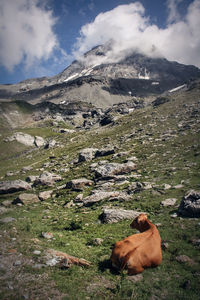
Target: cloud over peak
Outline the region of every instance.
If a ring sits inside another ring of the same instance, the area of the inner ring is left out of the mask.
[[[78,57],[85,52],[97,45],[104,44],[113,39],[112,47],[107,56],[99,58],[102,63],[120,60],[123,54],[132,51],[137,51],[151,57],[165,57],[169,60],[174,60],[186,64],[193,64],[200,67],[200,36],[199,32],[200,24],[200,0],[195,0],[188,6],[186,15],[181,17],[178,12],[178,4],[183,0],[167,0],[169,15],[167,28],[159,28],[156,24],[152,24],[150,18],[145,15],[145,9],[140,2],[136,2],[126,5],[121,5],[107,12],[99,14],[92,23],[86,24],[81,28],[80,35],[75,46],[74,55]],[[95,63],[95,60],[90,64]]]

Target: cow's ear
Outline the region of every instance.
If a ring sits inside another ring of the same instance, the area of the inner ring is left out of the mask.
[[[140,223],[144,223],[147,219],[147,215],[145,214],[140,214],[137,220],[138,224]]]

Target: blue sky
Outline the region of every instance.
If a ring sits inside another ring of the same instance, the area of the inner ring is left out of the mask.
[[[200,50],[200,0],[142,0],[136,1],[122,0],[0,0],[0,83],[15,83],[27,78],[56,75],[68,66],[73,60],[86,51],[99,44],[105,43],[111,39],[115,41],[113,51],[116,58],[120,53],[131,49],[142,51],[145,55],[156,56],[163,56],[170,60],[175,60],[187,64],[193,64],[200,67],[200,60],[199,56]]]

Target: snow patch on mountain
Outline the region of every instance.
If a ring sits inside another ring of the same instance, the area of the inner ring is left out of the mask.
[[[89,76],[92,72],[97,65],[98,67],[98,64],[93,65],[92,67],[84,69],[80,72],[78,73],[74,73],[76,74],[71,75],[62,81],[67,82],[68,82],[68,81],[76,79],[83,76]]]
[[[169,91],[170,93],[175,92],[184,88],[188,85],[185,84],[180,86],[179,86],[173,89],[172,89]]]
[[[150,72],[147,72],[146,68],[145,67],[144,75],[141,75],[141,72],[138,73],[138,78],[140,79],[149,80],[150,78]]]
[[[76,73],[72,75],[65,79],[64,82],[66,82],[76,78],[77,77],[79,77],[79,73]]]

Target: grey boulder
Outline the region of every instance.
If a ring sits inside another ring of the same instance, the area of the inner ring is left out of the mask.
[[[32,188],[30,184],[22,180],[15,180],[13,181],[4,181],[0,182],[0,194],[3,194],[12,193],[20,191],[29,190]]]
[[[98,149],[92,148],[86,148],[84,149],[79,152],[79,155],[78,162],[92,161],[90,160],[94,159],[96,153]]]
[[[67,181],[66,188],[67,188],[75,190],[81,190],[86,186],[91,186],[93,185],[93,181],[90,180],[85,178],[81,178],[77,179],[74,179],[68,182]]]
[[[23,193],[19,195],[13,202],[13,204],[17,204],[20,203],[26,205],[34,203],[40,202],[40,201],[37,195],[35,194],[25,193]]]
[[[133,219],[137,217],[141,212],[136,211],[132,210],[116,209],[105,208],[104,207],[103,212],[99,217],[102,223],[116,223],[122,220],[127,219]]]
[[[132,162],[129,162],[125,163],[107,163],[103,165],[99,166],[95,169],[95,177],[98,178],[103,178],[108,179],[106,178],[111,178],[116,175],[120,175],[129,173],[135,170],[136,170],[136,164]]]
[[[26,134],[22,132],[17,132],[15,133],[10,137],[5,140],[8,141],[16,141],[23,144],[27,146],[33,146],[34,144],[34,137],[28,134]]]
[[[59,175],[46,171],[40,175],[38,179],[36,179],[35,183],[34,181],[34,185],[40,184],[43,185],[52,186],[56,183],[55,182],[62,180],[62,177]]]
[[[91,195],[88,196],[81,200],[84,206],[90,206],[98,202],[108,199],[113,198],[111,199],[116,198],[120,196],[120,192],[118,191],[110,191],[112,192],[97,190],[93,190]]]
[[[35,138],[34,142],[35,146],[39,148],[40,147],[44,147],[46,145],[46,141],[41,137],[39,136],[35,136]]]

